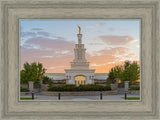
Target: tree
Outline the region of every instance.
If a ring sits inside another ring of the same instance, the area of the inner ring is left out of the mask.
[[[130,66],[129,71],[129,75],[130,75],[129,79],[130,83],[135,83],[137,79],[138,80],[140,76],[140,69],[138,68],[140,68],[138,64],[136,64],[138,63],[134,61]]]
[[[115,81],[115,77],[116,79],[114,72],[114,68],[111,68],[111,70],[109,72],[107,80],[107,83],[114,83]]]
[[[122,77],[123,67],[124,66],[115,66],[114,69],[114,73],[115,79],[120,79]]]
[[[109,82],[114,83],[115,81],[115,79],[119,79],[123,81],[130,81],[130,83],[133,83],[137,81],[135,80],[138,80],[140,75],[140,71],[139,67],[140,68],[137,62],[136,61],[130,62],[132,61],[125,61],[124,65],[122,66],[123,65],[119,66],[116,66],[112,68],[111,69],[109,72],[107,81],[111,81]]]
[[[35,83],[40,83],[40,79],[42,79],[46,70],[47,69],[44,69],[42,64],[38,62],[39,63],[34,62],[30,64],[27,62],[24,64],[24,68],[25,69],[21,70],[20,75],[21,73],[20,77],[21,75],[21,83],[28,83],[28,81],[33,81]]]
[[[53,82],[53,80],[47,76],[44,76],[43,79],[43,84],[49,84],[47,85],[52,86]]]
[[[110,83],[115,83],[116,78],[117,79],[120,79],[122,74],[123,68],[122,66],[116,66],[112,68],[111,69],[109,72],[107,81],[108,85]]]
[[[125,61],[124,66],[124,67],[121,78],[122,81],[129,81],[130,79],[130,73],[131,75],[130,71],[131,73],[130,69],[131,63],[130,61]]]
[[[26,71],[22,70],[20,72],[20,80],[21,78],[20,83],[23,84],[27,84],[28,82],[25,76],[25,72]]]

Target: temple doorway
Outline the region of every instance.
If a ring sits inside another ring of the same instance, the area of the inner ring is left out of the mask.
[[[79,76],[75,76],[75,82],[76,86],[83,85],[85,84],[86,78],[86,77],[82,75],[77,75]]]

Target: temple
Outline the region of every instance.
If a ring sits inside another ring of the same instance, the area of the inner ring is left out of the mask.
[[[46,73],[45,75],[53,79],[54,82],[65,82],[67,84],[76,84],[77,86],[80,85],[89,84],[102,83],[106,82],[107,77],[108,77],[107,73],[95,73],[95,69],[89,69],[89,63],[86,59],[85,54],[86,50],[84,46],[84,44],[82,44],[82,38],[81,29],[79,25],[78,27],[79,29],[79,33],[77,35],[78,39],[78,43],[76,45],[75,43],[74,54],[74,58],[72,62],[70,62],[71,65],[71,69],[65,69],[65,73]]]

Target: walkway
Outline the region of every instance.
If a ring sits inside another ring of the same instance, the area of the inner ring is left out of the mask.
[[[61,100],[100,100],[100,96],[61,96]],[[58,100],[58,96],[50,96],[40,95],[35,95],[35,97],[38,98],[34,100]],[[124,95],[108,95],[106,96],[101,97],[104,99],[102,100],[124,100],[124,99],[120,97],[124,97]],[[139,97],[139,95],[129,95],[126,97]],[[20,96],[23,97],[32,97],[28,95],[26,96]]]

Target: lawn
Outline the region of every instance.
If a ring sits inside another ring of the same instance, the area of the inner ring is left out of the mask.
[[[30,97],[21,97],[20,100],[32,100],[32,98]],[[33,98],[36,99],[36,98],[37,97]]]
[[[140,100],[140,97],[127,97],[127,100]],[[126,98],[122,97],[120,97],[124,99]]]

